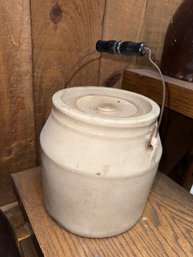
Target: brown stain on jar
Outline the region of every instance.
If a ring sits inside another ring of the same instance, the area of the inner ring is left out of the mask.
[[[109,165],[104,165],[103,170],[103,174],[106,175],[108,174],[106,173],[108,173],[110,168]]]

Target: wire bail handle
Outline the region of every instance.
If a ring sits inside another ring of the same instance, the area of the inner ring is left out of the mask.
[[[79,58],[67,71],[63,77],[61,81],[62,87],[64,88],[70,80],[73,77],[74,73],[70,76],[69,75],[77,65],[78,65],[84,60],[92,55],[96,54],[97,52],[101,53],[103,52],[111,54],[121,55],[132,56],[138,56],[142,57],[143,56],[148,52],[148,58],[150,62],[157,70],[161,78],[162,84],[162,100],[160,113],[159,117],[158,122],[153,128],[151,133],[147,141],[146,148],[151,150],[153,147],[152,139],[157,138],[164,111],[165,101],[166,87],[163,75],[160,69],[157,64],[153,61],[151,56],[152,54],[151,49],[146,46],[146,43],[142,42],[122,41],[110,40],[106,41],[102,40],[98,40],[96,43],[96,50],[93,51]],[[81,64],[81,66],[79,68],[83,66]]]

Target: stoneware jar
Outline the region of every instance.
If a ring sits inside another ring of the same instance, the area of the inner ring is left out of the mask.
[[[135,224],[141,216],[160,160],[162,149],[158,135],[155,146],[150,149],[145,148],[159,115],[159,106],[151,100],[141,95],[118,89],[99,87],[75,87],[62,90],[54,94],[52,111],[41,133],[40,140],[41,145],[42,173],[43,190],[45,206],[49,214],[60,224],[70,231],[78,235],[97,238],[112,236],[125,231]]]

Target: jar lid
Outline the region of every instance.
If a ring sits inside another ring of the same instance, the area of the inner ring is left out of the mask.
[[[52,100],[55,107],[57,109],[68,116],[72,118],[92,124],[105,126],[122,127],[139,127],[150,124],[156,121],[159,115],[160,110],[158,105],[153,101],[145,96],[128,91],[119,89],[100,87],[92,87],[74,87],[61,90],[55,93]]]

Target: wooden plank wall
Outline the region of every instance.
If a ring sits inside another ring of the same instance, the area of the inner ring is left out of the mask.
[[[12,185],[10,177],[10,174],[16,171],[22,170],[30,166],[33,168],[36,163],[35,134],[34,119],[34,112],[32,78],[32,61],[31,34],[30,13],[29,0],[19,0],[15,1],[9,0],[4,1],[2,0],[0,2],[0,206],[10,202],[14,200],[14,195],[12,191]]]
[[[63,88],[62,82],[67,72],[69,81],[68,86],[99,85],[120,87],[122,79],[122,69],[136,65],[147,65],[146,59],[126,58],[95,54],[80,62],[72,71],[68,72],[69,68],[81,57],[95,49],[95,42],[99,39],[112,39],[142,41],[146,41],[153,50],[156,60],[159,62],[163,43],[164,34],[171,17],[182,0],[124,0],[120,1],[108,0],[74,0],[70,1],[62,0],[29,0],[8,1],[0,0],[0,108],[0,119],[1,123],[0,130],[0,206],[14,200],[14,195],[11,190],[10,173],[37,165],[36,159],[38,147],[36,147],[41,129],[51,110],[51,98],[54,92]]]

